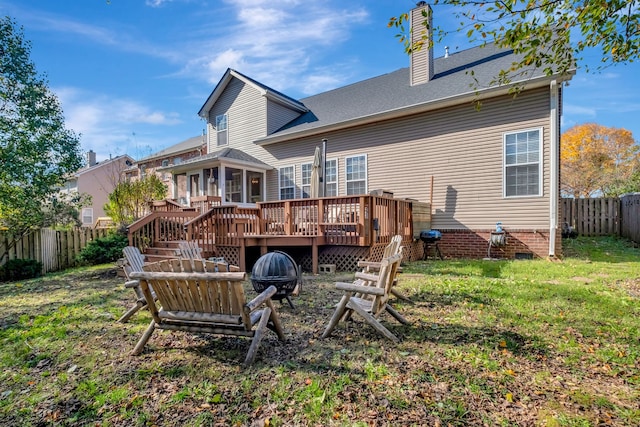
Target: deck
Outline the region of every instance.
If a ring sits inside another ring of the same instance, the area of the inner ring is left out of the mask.
[[[259,254],[266,254],[270,248],[310,248],[311,271],[318,273],[320,251],[355,253],[352,248],[365,248],[384,247],[396,233],[402,235],[405,243],[413,242],[422,229],[429,228],[430,215],[424,215],[426,203],[368,195],[302,199],[257,203],[255,207],[241,207],[234,205],[222,205],[218,197],[207,197],[193,198],[191,207],[183,207],[171,201],[155,202],[150,214],[132,224],[129,228],[129,243],[144,252],[181,240],[195,241],[203,250],[207,256],[223,256],[246,271],[248,250],[259,247]]]

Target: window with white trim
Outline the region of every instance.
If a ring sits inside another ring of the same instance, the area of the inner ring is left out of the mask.
[[[313,167],[313,163],[306,163],[301,165],[301,180],[302,198],[310,198],[311,188],[311,176]]]
[[[295,198],[295,166],[288,166],[279,169],[279,190],[280,200],[293,199]]]
[[[336,159],[330,159],[325,162],[325,180],[324,178],[325,186],[325,196],[330,197],[334,197],[338,195],[338,168]]]
[[[366,194],[367,184],[367,155],[357,155],[359,156],[347,157],[345,159],[346,192],[347,195],[353,195]]]
[[[542,162],[542,128],[504,134],[504,197],[531,196],[541,196]]]
[[[215,125],[217,137],[217,146],[228,145],[228,119],[226,114],[216,116],[216,123]]]
[[[93,224],[93,208],[83,208],[82,211],[82,224],[92,226]]]

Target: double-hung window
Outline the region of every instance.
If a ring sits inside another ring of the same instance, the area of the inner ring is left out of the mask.
[[[306,163],[301,165],[301,178],[302,198],[310,198],[311,188],[311,176],[313,167],[312,163]]]
[[[85,225],[89,225],[89,226],[93,225],[93,208],[83,208],[82,211],[82,224]]]
[[[216,125],[217,145],[219,146],[228,145],[228,119],[226,114],[216,116]]]
[[[541,196],[542,181],[542,129],[533,129],[524,131],[504,134],[504,197],[530,196]]]
[[[336,159],[332,159],[325,162],[325,176],[324,180],[325,190],[325,196],[330,197],[334,197],[338,195],[338,168]]]
[[[294,166],[288,166],[279,169],[279,188],[280,200],[291,199],[295,199],[295,170]]]
[[[367,155],[357,155],[359,156],[347,157],[345,159],[346,187],[346,195],[353,195],[366,194],[367,184]]]

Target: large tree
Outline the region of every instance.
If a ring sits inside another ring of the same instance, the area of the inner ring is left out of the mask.
[[[453,28],[433,26],[433,40],[428,39],[425,28],[414,29],[413,38],[407,25],[408,15],[404,14],[390,19],[389,26],[400,29],[398,36],[403,43],[407,52],[421,48],[424,44],[439,41],[454,32],[464,32],[470,41],[494,42],[499,46],[512,48],[515,52],[523,55],[521,61],[513,64],[512,71],[534,66],[543,68],[548,75],[554,73],[565,74],[577,65],[583,65],[584,53],[595,52],[601,59],[599,69],[613,64],[631,62],[637,59],[640,47],[640,0],[616,0],[612,1],[580,0],[537,1],[519,0],[476,1],[471,0],[432,0],[432,6],[450,6],[458,24]],[[509,73],[496,77],[503,82],[508,79]],[[426,11],[424,25],[428,23]]]
[[[562,192],[566,195],[575,197],[608,196],[617,196],[623,193],[633,191],[640,191],[640,187],[637,187],[640,168],[640,147],[636,144],[631,132],[625,129],[607,127],[592,123],[574,126],[562,135],[561,154],[561,184]]]
[[[46,79],[37,73],[36,68],[30,58],[31,45],[24,37],[23,30],[9,17],[0,18],[0,225],[7,227],[17,239],[35,226],[41,225],[45,217],[43,206],[57,191],[65,176],[77,170],[82,164],[78,137],[72,131],[65,129],[63,113],[57,98],[49,89]]]

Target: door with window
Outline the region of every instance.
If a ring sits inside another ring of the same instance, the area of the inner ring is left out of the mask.
[[[247,181],[246,185],[247,193],[247,202],[254,203],[264,201],[263,196],[263,184],[262,173],[258,172],[247,171],[246,176]]]

